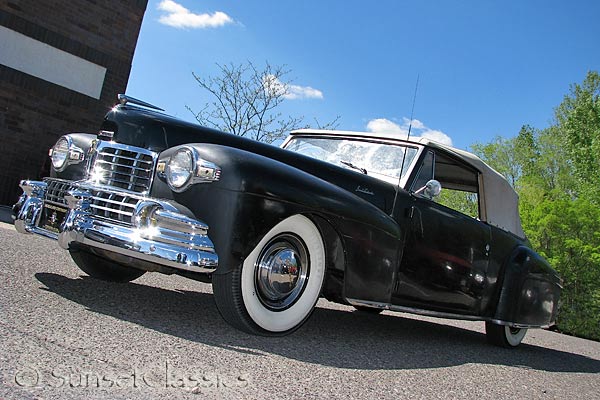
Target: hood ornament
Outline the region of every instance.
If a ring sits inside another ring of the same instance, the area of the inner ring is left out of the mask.
[[[160,111],[164,111],[164,109],[162,109],[156,106],[127,95],[123,94],[118,94],[118,100],[121,105],[125,105],[129,103],[137,105],[156,110]]]

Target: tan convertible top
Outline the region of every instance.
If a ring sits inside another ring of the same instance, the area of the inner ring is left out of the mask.
[[[480,172],[480,177],[479,182],[482,205],[481,210],[481,219],[504,230],[512,233],[522,238],[525,238],[520,219],[519,212],[519,199],[517,194],[504,177],[475,155],[469,152],[426,139],[421,138],[413,141],[427,146],[443,150],[454,155],[469,164]]]
[[[479,179],[481,210],[481,220],[512,233],[521,238],[525,238],[520,219],[518,206],[519,200],[517,194],[504,177],[488,165],[478,157],[471,153],[424,138],[412,138],[408,141],[433,148],[442,150],[469,164],[479,172]],[[397,135],[361,132],[321,130],[303,129],[292,132],[292,135],[313,134],[321,135],[373,137],[381,139],[407,141],[399,139]]]

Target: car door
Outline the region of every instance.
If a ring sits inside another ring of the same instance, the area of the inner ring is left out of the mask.
[[[411,187],[413,204],[404,212],[407,219],[405,223],[405,242],[401,260],[399,264],[392,295],[392,304],[401,307],[430,310],[446,313],[475,315],[479,313],[481,301],[486,288],[490,284],[487,280],[487,272],[491,234],[489,226],[474,217],[415,193],[430,179],[439,179],[443,190],[457,190],[476,197],[478,186],[478,172],[460,161],[438,151],[430,150],[426,155]]]

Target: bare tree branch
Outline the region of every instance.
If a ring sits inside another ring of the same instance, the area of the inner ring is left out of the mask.
[[[291,81],[286,79],[290,71],[284,66],[272,66],[267,62],[262,69],[257,68],[251,61],[244,64],[217,64],[219,75],[210,77],[202,77],[194,73],[192,75],[200,87],[210,93],[214,101],[207,103],[198,113],[189,106],[185,106],[194,116],[198,123],[223,131],[269,143],[282,139],[292,130],[303,127],[304,117],[295,117],[291,116],[284,118],[281,113],[275,111],[287,98]],[[318,127],[323,129],[337,127],[340,116],[328,124],[322,125],[315,119]]]
[[[317,118],[314,118],[315,124],[316,129],[325,130],[334,130],[338,128],[340,123],[339,122],[341,118],[338,114],[335,119],[331,121],[324,124],[320,123]],[[307,128],[309,127],[308,125]]]

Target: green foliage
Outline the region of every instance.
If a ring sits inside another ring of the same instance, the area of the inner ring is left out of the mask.
[[[515,141],[518,162],[521,164],[522,174],[519,184],[519,189],[529,186],[537,187],[547,193],[560,193],[566,195],[572,195],[576,189],[576,183],[573,178],[572,164],[564,145],[564,141],[558,128],[554,126],[541,130],[537,130],[525,125],[521,130]]]
[[[487,144],[474,143],[471,147],[475,154],[478,154],[481,158],[485,160],[507,179],[510,184],[514,187],[521,174],[521,166],[517,159],[515,139],[508,139],[496,136],[493,141]]]
[[[561,298],[561,307],[557,323],[561,330],[576,335],[600,340],[600,209],[585,198],[570,200],[565,198],[554,200],[549,197],[537,202],[522,201],[521,214],[524,229],[533,247],[559,271],[564,281],[564,286]]]
[[[479,214],[478,197],[476,193],[447,189],[443,189],[440,195],[436,200],[436,202],[457,211],[474,218],[478,218]]]
[[[555,114],[559,128],[574,165],[576,175],[580,184],[585,186],[584,192],[589,195],[592,200],[597,202],[600,192],[597,187],[600,180],[600,74],[596,72],[589,72],[584,82],[580,85],[576,84],[571,87],[571,92],[555,110]]]
[[[565,281],[561,299],[561,308],[557,323],[560,330],[580,336],[600,340],[600,207],[600,74],[591,71],[581,85],[572,85],[570,93],[555,110],[556,122],[542,131],[525,125],[516,137],[511,139],[497,137],[490,143],[473,145],[473,151],[499,172],[504,175],[520,195],[520,211],[523,228],[533,247],[555,267]]]

